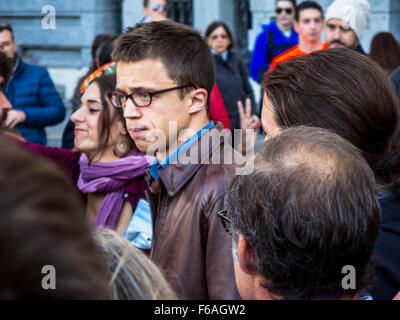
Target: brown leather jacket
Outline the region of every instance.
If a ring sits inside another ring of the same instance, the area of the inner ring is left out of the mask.
[[[234,273],[232,253],[232,239],[225,231],[216,213],[224,208],[224,197],[230,178],[235,172],[235,164],[204,164],[211,163],[211,157],[220,153],[221,163],[223,163],[224,147],[232,153],[232,149],[224,143],[224,138],[218,139],[218,132],[223,129],[223,124],[219,123],[201,136],[201,141],[208,140],[210,144],[209,148],[202,147],[199,139],[185,152],[179,156],[176,164],[170,164],[166,167],[159,170],[159,179],[154,180],[147,170],[146,177],[149,187],[146,193],[151,209],[154,229],[151,253],[151,258],[161,269],[180,299],[240,299],[236,286]],[[197,164],[182,164],[183,155],[195,155]]]

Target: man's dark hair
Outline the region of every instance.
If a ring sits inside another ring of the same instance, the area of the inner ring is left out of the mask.
[[[298,23],[299,22],[300,14],[301,11],[308,9],[315,9],[320,11],[322,19],[324,19],[324,15],[322,7],[317,3],[314,1],[304,1],[297,6],[295,15],[295,19]]]
[[[318,128],[300,127],[286,130],[265,142],[260,148],[255,157],[254,170],[250,175],[238,175],[233,178],[228,189],[225,202],[233,233],[234,248],[237,247],[238,236],[236,231],[242,234],[254,255],[253,271],[265,278],[262,284],[270,293],[285,299],[340,299],[347,295],[354,295],[369,286],[373,269],[371,257],[379,227],[379,203],[376,197],[376,186],[373,173],[357,148],[340,136]],[[342,267],[352,265],[356,271],[356,289],[345,290],[342,286]]]
[[[1,160],[0,171],[0,260],[0,299],[107,299],[109,295],[107,266],[100,250],[92,238],[90,231],[84,223],[85,211],[75,192],[72,182],[57,168],[53,164],[22,149],[14,142],[0,134],[0,156]],[[41,268],[47,265],[54,266],[56,273],[56,290],[45,290],[41,285],[47,282]]]
[[[117,41],[117,45],[112,55],[112,59],[118,63],[120,61],[128,63],[135,62],[147,59],[160,59],[167,71],[169,77],[177,83],[177,86],[192,85],[198,88],[202,88],[206,89],[208,93],[207,106],[209,106],[210,95],[215,81],[215,73],[214,60],[208,46],[197,31],[188,26],[167,20],[138,24],[133,28],[128,28],[126,32],[119,37]],[[179,90],[181,99],[194,88],[191,87]]]
[[[4,79],[4,83],[8,83],[7,82],[11,75],[12,71],[12,61],[4,52],[0,51],[0,77],[1,75]]]
[[[314,52],[305,56],[295,58],[277,65],[275,69],[265,75],[264,86],[264,92],[273,107],[275,122],[281,127],[290,127],[302,125],[324,128],[332,131],[346,139],[360,149],[380,182],[385,182],[387,170],[383,165],[382,159],[390,152],[397,129],[399,107],[396,95],[387,75],[374,61],[352,50],[344,48],[337,48]]]
[[[207,28],[205,34],[205,38],[208,38],[214,30],[220,27],[221,27],[224,29],[228,36],[230,41],[230,45],[228,46],[228,50],[230,50],[234,48],[235,46],[234,40],[231,32],[228,26],[225,22],[221,21],[213,21]]]
[[[13,40],[15,39],[14,36],[13,30],[11,25],[7,23],[4,23],[0,22],[0,32],[3,32],[4,30],[8,30],[11,34]]]

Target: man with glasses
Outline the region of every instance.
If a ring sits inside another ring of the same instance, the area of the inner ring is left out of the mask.
[[[167,0],[144,0],[143,3],[143,9],[144,17],[141,22],[146,22],[157,21],[166,20],[167,18]]]
[[[231,240],[224,231],[216,213],[222,209],[229,176],[235,173],[235,166],[231,162],[224,164],[225,152],[232,152],[223,135],[223,127],[221,123],[214,124],[208,117],[209,99],[215,80],[214,60],[208,47],[199,33],[187,26],[167,20],[138,24],[119,37],[112,57],[116,64],[117,86],[116,91],[110,94],[110,100],[115,107],[123,110],[127,129],[139,150],[157,157],[145,174],[149,187],[146,193],[153,219],[153,235],[151,258],[164,272],[172,287],[181,299],[240,299],[236,288],[231,250]]]
[[[263,30],[257,37],[256,39],[250,64],[250,70],[249,74],[254,81],[261,83],[263,79],[264,72],[268,70],[273,59],[280,54],[298,44],[298,34],[294,29],[293,25],[295,17],[296,4],[296,0],[277,0],[275,11],[277,20],[262,26]]]
[[[45,127],[59,123],[64,119],[66,110],[62,101],[56,90],[47,70],[41,67],[28,64],[21,59],[17,53],[17,44],[11,26],[7,24],[0,24],[0,50],[6,54],[13,62],[12,76],[4,89],[5,94],[13,107],[8,113],[6,124],[7,128],[16,128],[24,138],[29,141],[45,145],[47,141],[46,136]]]
[[[234,261],[237,286],[243,299],[271,300],[294,299],[337,299],[372,300],[363,292],[370,284],[373,272],[372,255],[379,228],[380,209],[378,200],[375,195],[376,189],[374,174],[358,149],[349,142],[335,134],[323,129],[307,127],[290,128],[264,142],[256,154],[254,170],[250,175],[234,177],[228,189],[226,197],[226,211],[218,213],[232,236]]]

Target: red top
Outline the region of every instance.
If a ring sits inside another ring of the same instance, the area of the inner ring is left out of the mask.
[[[299,49],[299,45],[297,45],[292,48],[275,57],[271,63],[269,71],[271,71],[275,68],[276,64],[289,60],[293,58],[303,56],[309,54],[305,52],[304,52]],[[328,45],[325,43],[323,43],[322,48],[319,50],[323,50],[328,49]]]
[[[210,97],[210,105],[209,114],[210,120],[214,121],[215,122],[222,122],[224,128],[229,130],[231,129],[231,125],[229,116],[227,112],[219,89],[216,83],[215,83],[212,91]]]

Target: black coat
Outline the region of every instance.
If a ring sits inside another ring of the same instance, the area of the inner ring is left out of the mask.
[[[247,67],[240,57],[232,51],[229,51],[228,56],[228,61],[224,61],[221,56],[214,55],[216,68],[216,82],[219,88],[231,122],[231,129],[240,129],[240,119],[236,101],[241,100],[245,107],[245,100],[247,97],[251,99],[252,103],[252,110],[255,115],[255,109],[254,94],[249,82]]]

